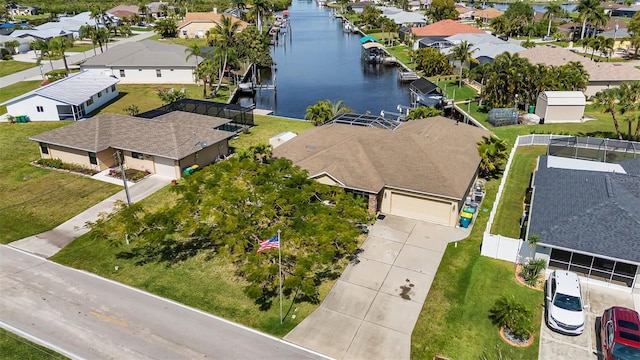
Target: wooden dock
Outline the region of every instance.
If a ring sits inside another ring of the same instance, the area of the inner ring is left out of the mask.
[[[398,80],[402,82],[408,82],[416,80],[420,78],[420,77],[417,73],[410,71],[398,71]]]

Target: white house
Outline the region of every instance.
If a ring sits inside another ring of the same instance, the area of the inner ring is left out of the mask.
[[[585,110],[586,100],[584,93],[580,91],[543,91],[538,95],[535,112],[541,119],[541,123],[581,122]]]
[[[29,92],[9,100],[0,105],[6,105],[8,115],[19,116],[26,115],[32,121],[78,120],[97,110],[110,101],[118,96],[117,78],[88,72],[80,72]]]
[[[88,59],[81,65],[81,69],[91,73],[114,76],[124,84],[186,84],[195,82],[194,72],[198,64],[194,56],[186,61],[186,47],[173,44],[168,44],[152,40],[137,42],[131,42],[114,47],[103,53]],[[203,61],[202,56],[197,61]]]

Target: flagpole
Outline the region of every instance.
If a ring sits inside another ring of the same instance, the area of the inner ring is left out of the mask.
[[[282,284],[282,277],[281,256],[281,250],[282,244],[280,236],[280,230],[278,230],[277,233],[278,239],[279,261],[279,285],[280,307],[280,322],[282,326],[283,320],[283,309],[282,305],[283,301]]]

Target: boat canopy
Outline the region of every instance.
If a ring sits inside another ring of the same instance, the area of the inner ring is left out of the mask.
[[[385,47],[381,44],[373,42],[367,42],[369,43],[365,43],[362,45],[365,50],[368,50],[374,48],[385,49]]]
[[[360,42],[363,44],[369,42],[378,42],[379,40],[373,36],[369,35],[365,36],[360,38]]]

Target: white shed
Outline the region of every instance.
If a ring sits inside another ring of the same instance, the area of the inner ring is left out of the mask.
[[[279,146],[287,141],[292,139],[297,136],[297,134],[293,132],[284,132],[274,136],[269,139],[269,144],[274,148],[278,147]]]
[[[581,122],[583,117],[586,101],[584,93],[579,91],[544,91],[539,94],[536,105],[535,114],[541,118],[540,123],[552,123],[575,122]]]

